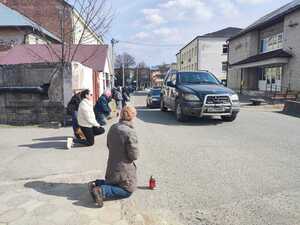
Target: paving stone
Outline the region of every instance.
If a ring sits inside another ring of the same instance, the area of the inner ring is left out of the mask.
[[[26,203],[21,205],[22,207],[22,208],[26,209],[27,212],[31,212],[45,204],[44,202],[33,199],[34,200],[31,200],[27,202]]]
[[[121,220],[117,222],[112,225],[128,225],[128,222],[125,220]]]
[[[107,225],[109,224],[105,224],[99,220],[92,220],[89,225]],[[1,225],[1,224],[0,223],[0,225]]]
[[[33,211],[35,215],[37,215],[41,217],[44,217],[54,214],[58,209],[55,205],[46,203],[38,207]]]
[[[10,210],[9,210],[5,212],[0,215],[0,222],[3,223],[9,223],[18,219],[24,216],[26,212],[24,209],[12,209]]]
[[[6,204],[10,207],[17,207],[31,200],[31,197],[29,196],[24,196],[20,195],[18,196],[12,197],[12,198],[8,200]]]
[[[98,219],[105,223],[111,224],[116,222],[120,220],[121,220],[122,216],[121,214],[121,210],[112,210],[111,208],[103,206],[105,207],[101,209],[99,209],[99,214]]]

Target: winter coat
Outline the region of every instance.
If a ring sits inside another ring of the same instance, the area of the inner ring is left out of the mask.
[[[96,115],[100,113],[101,114],[105,114],[103,115],[108,116],[111,112],[111,110],[108,103],[109,103],[109,102],[108,98],[104,95],[101,95],[101,96],[98,100],[94,108],[95,113]]]
[[[87,127],[89,128],[96,127],[100,127],[99,123],[96,120],[93,108],[93,103],[87,99],[83,99],[80,104],[79,106],[78,113],[78,124],[83,127]]]
[[[109,151],[109,155],[107,164],[106,175],[105,177],[107,182],[112,185],[117,185],[129,192],[133,192],[136,188],[137,184],[137,180],[136,167],[134,161],[138,159],[139,154],[138,145],[138,141],[136,132],[133,126],[130,122],[123,121],[113,125],[110,129],[108,133],[107,140],[107,144]]]
[[[67,113],[70,115],[74,114],[72,113],[78,111],[79,105],[81,101],[80,95],[79,94],[75,94],[71,99],[67,106]]]

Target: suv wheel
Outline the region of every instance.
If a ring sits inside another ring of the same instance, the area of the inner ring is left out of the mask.
[[[166,112],[168,109],[165,107],[163,99],[163,96],[161,96],[160,106],[160,110],[164,112]]]
[[[187,121],[187,116],[185,115],[184,114],[182,110],[181,104],[179,102],[176,107],[176,117],[177,121],[182,122],[183,122]]]
[[[237,117],[237,113],[234,113],[230,116],[221,116],[222,120],[226,122],[233,122]]]

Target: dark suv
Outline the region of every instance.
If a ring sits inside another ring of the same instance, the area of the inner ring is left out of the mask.
[[[220,116],[225,121],[233,121],[235,120],[240,109],[239,96],[233,91],[223,86],[222,84],[214,75],[207,71],[189,72],[178,72],[170,69],[165,78],[161,93],[161,103],[160,105],[161,111],[166,111],[170,109],[176,112],[176,117],[178,121],[186,121],[189,116],[199,117],[208,116]]]

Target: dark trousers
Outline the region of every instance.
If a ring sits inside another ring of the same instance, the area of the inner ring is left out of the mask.
[[[76,131],[79,127],[78,121],[77,118],[77,113],[79,112],[75,111],[72,113],[72,126],[74,134],[75,137],[79,139],[80,138],[76,132]]]
[[[106,130],[102,127],[94,127],[90,128],[86,127],[81,127],[80,125],[80,127],[86,138],[86,140],[79,140],[78,143],[88,146],[90,146],[94,145],[94,138],[95,136],[103,134],[105,131]]]

